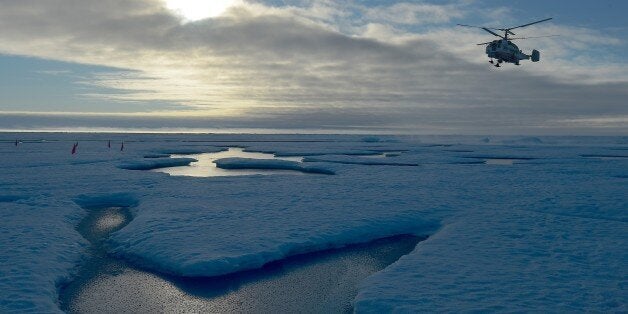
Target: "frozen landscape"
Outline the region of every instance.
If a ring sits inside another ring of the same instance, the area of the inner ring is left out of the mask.
[[[276,311],[354,311],[359,313],[492,311],[559,312],[628,312],[628,137],[529,137],[329,135],[1,133],[0,220],[0,312],[96,312],[99,292],[131,291],[120,308],[108,307],[108,311],[139,310],[133,298],[146,301],[145,310],[158,303],[181,305],[169,311],[271,312]],[[77,141],[76,154],[70,152]]]

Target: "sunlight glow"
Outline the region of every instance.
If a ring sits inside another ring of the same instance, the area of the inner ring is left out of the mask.
[[[224,13],[229,8],[235,5],[239,0],[165,0],[166,7],[180,15],[189,21],[194,21],[218,16]]]

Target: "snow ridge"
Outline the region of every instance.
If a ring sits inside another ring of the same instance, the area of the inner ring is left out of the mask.
[[[140,160],[132,161],[127,161],[119,164],[118,168],[129,170],[149,170],[170,167],[181,166],[185,166],[189,165],[197,160],[193,158],[153,158],[149,159]]]
[[[281,170],[292,170],[307,173],[312,173],[333,175],[335,172],[329,169],[314,166],[304,165],[298,162],[286,160],[270,159],[233,158],[224,158],[213,161],[218,168],[227,169],[258,169]]]

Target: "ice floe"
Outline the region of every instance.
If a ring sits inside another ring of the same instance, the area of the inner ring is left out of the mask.
[[[149,159],[138,160],[132,161],[127,161],[119,164],[118,167],[122,169],[131,170],[149,170],[161,168],[180,166],[184,166],[188,165],[198,160],[191,158],[151,158]]]
[[[280,170],[289,170],[298,171],[306,173],[312,173],[332,175],[336,173],[332,170],[321,167],[307,165],[297,162],[288,160],[268,159],[237,158],[236,158],[224,158],[213,161],[218,167],[224,169],[257,169]]]
[[[403,311],[543,311],[551,308],[559,311],[626,312],[626,231],[628,201],[627,158],[588,158],[581,155],[622,155],[628,144],[624,137],[539,137],[541,142],[513,137],[491,136],[488,144],[481,141],[483,137],[427,136],[378,136],[379,141],[363,141],[364,136],[315,135],[224,135],[20,134],[23,143],[14,147],[15,134],[0,134],[3,165],[0,181],[0,312],[58,312],[58,287],[70,280],[86,254],[87,242],[75,229],[87,212],[83,207],[110,205],[132,207],[133,221],[112,235],[107,244],[109,254],[157,272],[194,276],[209,276],[256,268],[292,255],[347,245],[399,234],[431,235],[407,256],[363,282],[354,306],[357,312]],[[128,171],[190,162],[194,159],[163,158],[165,154],[222,151],[237,144],[249,151],[315,158],[315,162],[240,160],[221,160],[228,167],[315,167],[332,171],[337,175],[252,176],[200,178],[169,176],[149,171]],[[376,155],[388,151],[404,151],[397,157],[368,160],[421,165],[417,167],[377,167],[337,161],[364,161],[363,154]],[[479,157],[528,158],[512,168],[463,163],[484,163]],[[106,141],[125,142],[125,151],[109,149]],[[79,151],[71,156],[72,143],[80,141]]]

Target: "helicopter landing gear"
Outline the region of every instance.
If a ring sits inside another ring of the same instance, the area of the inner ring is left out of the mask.
[[[500,68],[498,67],[500,67],[502,66],[498,63],[493,66]]]
[[[489,61],[489,63],[494,64],[494,62],[491,58]]]

